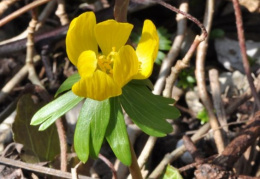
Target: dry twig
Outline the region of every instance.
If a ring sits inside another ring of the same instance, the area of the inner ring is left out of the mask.
[[[8,165],[24,169],[40,173],[48,175],[56,176],[57,177],[66,178],[70,179],[71,178],[71,174],[67,172],[63,172],[59,170],[54,169],[41,166],[35,164],[31,164],[15,160],[2,157],[0,157],[0,163],[5,164],[3,165]],[[88,177],[80,175],[79,174],[79,179],[94,179],[92,178]]]
[[[206,109],[209,117],[209,122],[213,130],[218,129],[219,127],[218,121],[214,113],[213,106],[208,95],[205,82],[205,68],[204,70],[205,62],[206,52],[208,44],[207,41],[209,39],[207,39],[204,41],[198,46],[196,58],[196,69],[195,74],[197,82],[198,90],[200,98]],[[210,31],[211,27],[214,9],[214,0],[208,0],[207,2],[205,15],[204,18],[204,26],[205,24],[207,30]],[[218,151],[218,153],[221,153],[224,149],[224,144],[222,135],[220,130],[216,130],[214,134],[214,137],[215,141]]]
[[[166,154],[163,159],[156,167],[152,172],[148,178],[157,178],[162,174],[164,170],[167,165],[175,160],[183,154],[186,150],[185,146],[183,145],[182,145],[170,153]],[[209,123],[207,123],[198,130],[191,138],[191,140],[195,143],[199,140],[207,133],[210,128],[210,127]]]
[[[49,1],[51,0],[36,0],[38,1],[33,1],[33,2],[23,7],[9,15],[4,18],[0,20],[0,27],[7,23],[15,18],[28,11],[36,7],[48,2]]]
[[[68,16],[65,10],[65,1],[63,0],[57,0],[58,5],[57,9],[55,13],[59,18],[60,19],[61,25],[65,25],[69,24],[69,21]]]
[[[260,109],[260,100],[259,96],[256,91],[256,89],[254,85],[252,75],[251,77],[251,72],[249,63],[246,51],[245,39],[244,35],[242,18],[241,11],[240,9],[238,0],[232,0],[235,13],[237,30],[238,32],[238,36],[240,48],[243,64],[244,68],[248,81],[250,87],[256,104],[258,109]]]
[[[19,0],[4,0],[0,2],[0,16],[13,4]]]
[[[219,77],[218,72],[216,69],[211,69],[209,72],[209,76],[211,89],[212,93],[213,102],[216,112],[218,119],[219,122],[221,126],[227,126],[226,115],[224,107],[222,100],[220,89]],[[223,129],[226,131],[224,132],[228,132],[228,128],[227,127],[223,127]]]

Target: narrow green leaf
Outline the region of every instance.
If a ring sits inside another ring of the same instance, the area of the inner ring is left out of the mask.
[[[61,85],[55,94],[54,98],[55,96],[55,98],[60,94],[66,91],[71,89],[74,83],[75,83],[80,80],[80,75],[77,73],[76,73],[72,75],[67,78]]]
[[[15,142],[23,144],[23,152],[21,156],[23,160],[29,163],[33,163],[45,161],[52,161],[56,155],[60,154],[59,141],[56,126],[52,126],[45,131],[41,132],[38,131],[38,127],[32,126],[31,127],[30,122],[31,118],[36,111],[41,108],[44,104],[43,102],[39,103],[34,103],[34,102],[28,93],[20,98],[17,104],[17,112],[14,123],[13,122],[12,128],[14,140]]]
[[[82,107],[76,127],[74,138],[74,144],[75,150],[79,158],[82,162],[86,162],[88,159],[89,155],[94,158],[97,158],[104,139],[109,120],[110,116],[110,104],[108,99],[103,101],[99,101],[93,100],[88,98],[84,103],[83,107]]]
[[[177,169],[170,165],[168,165],[164,174],[163,175],[162,179],[183,179],[183,178],[179,172],[178,169]]]
[[[58,118],[74,107],[76,105],[82,100],[84,99],[83,97],[79,97],[75,95],[72,91],[70,91],[66,93],[53,101],[49,103],[43,107],[38,111],[34,115],[31,121],[31,125],[38,125],[44,122],[47,122],[41,126],[40,129],[43,130],[45,129],[50,125]]]
[[[123,93],[120,97],[121,104],[129,116],[130,116],[134,123],[138,125],[143,131],[149,135],[160,137],[163,136],[172,131],[172,126],[165,119],[176,119],[180,114],[178,110],[174,107],[169,105],[174,103],[174,99],[164,98],[164,97],[152,94],[150,90],[145,86],[141,85],[127,84],[123,89]]]
[[[89,112],[89,116],[91,119],[91,125],[90,123],[91,131],[91,137],[90,142],[91,140],[90,156],[94,158],[97,158],[104,139],[107,128],[109,122],[110,114],[110,104],[109,99],[107,99],[103,101],[98,101],[90,99],[85,100],[88,101],[90,110]]]
[[[89,156],[90,135],[90,126],[91,118],[89,117],[89,113],[91,113],[91,106],[89,106],[89,102],[86,100],[83,105],[79,115],[75,131],[74,138],[74,147],[76,152],[79,159],[84,163],[88,160]]]
[[[111,148],[118,159],[124,164],[128,166],[130,166],[132,161],[131,160],[131,156],[130,145],[127,132],[123,114],[121,106],[119,102],[119,97],[114,97],[116,98],[110,98],[111,109],[110,118],[106,133],[106,138]]]

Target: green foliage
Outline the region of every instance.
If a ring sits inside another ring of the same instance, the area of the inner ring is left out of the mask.
[[[159,65],[161,64],[163,59],[164,59],[166,55],[164,51],[169,51],[171,47],[172,42],[173,41],[169,40],[171,36],[171,34],[169,34],[167,29],[163,27],[161,27],[157,29],[158,34],[159,38],[159,49],[157,57],[155,61],[155,63]]]
[[[105,138],[118,159],[125,165],[131,165],[131,156],[130,145],[122,111],[122,107],[139,127],[148,134],[159,137],[163,136],[172,131],[172,126],[165,119],[176,119],[180,114],[176,107],[171,106],[174,102],[174,100],[152,94],[150,90],[154,87],[149,80],[134,80],[123,88],[123,93],[121,96],[115,97],[102,101],[97,101],[90,99],[86,99],[81,109],[76,127],[74,138],[74,144],[75,150],[79,158],[82,162],[86,162],[89,157],[97,158],[104,139]],[[59,117],[79,103],[84,98],[74,95],[72,91],[69,91],[48,104],[39,110],[33,117],[31,123],[33,125],[37,125],[41,124],[40,130],[44,130],[54,122]],[[60,91],[66,91],[72,83],[68,80]]]
[[[37,125],[41,124],[39,128],[40,131],[44,130],[50,126],[52,124],[60,117],[70,110],[75,106],[82,100],[83,100],[83,97],[79,97],[75,95],[72,91],[69,91],[43,107],[38,111],[34,115],[31,121],[31,125]]]
[[[257,59],[254,58],[247,55],[250,66],[251,67],[256,64]]]
[[[23,144],[23,148],[24,152],[21,154],[22,159],[27,162],[32,163],[36,163],[46,161],[52,161],[56,155],[60,154],[59,144],[59,140],[57,132],[56,126],[54,125],[50,127],[46,130],[42,132],[38,132],[38,127],[32,126],[30,125],[30,121],[34,113],[44,105],[44,103],[35,104],[30,95],[26,94],[26,95],[22,96],[18,102],[17,107],[17,114],[14,122],[12,126],[13,136],[15,142]]]
[[[224,30],[220,29],[213,29],[210,33],[210,37],[211,39],[222,38],[226,35],[225,34]]]
[[[180,114],[178,110],[174,107],[169,105],[174,103],[174,99],[164,98],[164,97],[152,94],[150,90],[146,86],[142,85],[138,85],[128,84],[123,89],[123,93],[120,97],[121,103],[124,109],[131,118],[135,124],[139,126],[143,131],[149,135],[160,137],[164,136],[168,133],[172,131],[172,126],[165,119],[176,119]]]
[[[125,126],[123,113],[119,102],[119,98],[115,97],[102,101],[97,101],[87,98],[80,112],[75,132],[74,139],[74,144],[75,150],[79,158],[82,162],[86,162],[89,156],[97,158],[99,152],[103,142],[105,136],[108,142],[118,159],[124,164],[129,166],[131,163],[131,154],[127,131]]]
[[[178,169],[177,169],[170,165],[168,165],[164,174],[163,175],[162,179],[183,179],[183,178],[179,172]]]
[[[201,124],[207,123],[209,120],[208,114],[205,108],[203,110],[198,113],[197,117],[201,122]]]
[[[189,88],[193,88],[196,83],[196,80],[194,76],[194,69],[184,69],[186,70],[182,70],[179,74],[179,80],[177,86],[178,84],[178,87],[185,89]]]
[[[60,94],[71,89],[74,83],[75,83],[80,80],[80,76],[79,73],[76,73],[72,75],[65,80],[61,85],[57,91],[55,95],[56,98],[59,94]]]
[[[119,97],[115,97],[110,99],[111,108],[110,119],[107,129],[106,134],[106,138],[111,148],[118,159],[124,164],[128,166],[131,165],[131,154],[130,145],[127,132],[123,114],[119,99]]]
[[[86,100],[83,105],[79,115],[78,121],[76,127],[74,138],[74,144],[75,150],[78,156],[81,161],[86,162],[89,156],[89,155],[94,158],[97,158],[105,135],[109,120],[110,116],[110,104],[108,99],[103,101],[97,101],[90,99],[86,99]]]

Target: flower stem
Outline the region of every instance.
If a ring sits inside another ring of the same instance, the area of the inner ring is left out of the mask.
[[[132,177],[132,179],[143,179],[140,168],[137,161],[136,155],[135,153],[132,145],[129,145],[132,147],[130,147],[131,149],[132,163],[129,167],[129,170]]]

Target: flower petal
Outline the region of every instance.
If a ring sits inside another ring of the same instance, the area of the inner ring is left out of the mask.
[[[122,94],[122,90],[121,89],[114,81],[110,76],[103,72],[99,70],[95,71],[92,77],[85,78],[81,78],[78,82],[73,85],[72,90],[76,95],[100,101],[104,100],[111,97],[118,96]]]
[[[100,47],[104,55],[108,55],[112,50],[112,47],[115,47],[118,51],[127,41],[133,28],[133,25],[128,23],[120,23],[114,20],[108,20],[97,24],[95,28],[95,36]]]
[[[130,81],[133,77],[135,75],[138,73],[139,63],[136,54],[134,50],[130,45],[126,45],[121,48],[120,49],[117,56],[114,61],[113,70],[113,77],[116,83],[121,87],[122,87]]]
[[[85,78],[86,77],[91,77],[94,73],[97,67],[97,62],[96,55],[94,51],[89,50],[81,53],[78,59],[77,65],[78,71],[81,77]]]
[[[141,62],[140,68],[138,74],[133,78],[138,79],[144,79],[148,78],[151,74],[153,69],[154,60],[156,59],[158,51],[159,45],[159,38],[156,29],[155,25],[149,20],[145,20],[144,25],[142,32],[142,35],[137,47],[136,52],[139,62]]]
[[[94,28],[96,24],[96,20],[95,15],[93,12],[87,12],[82,14],[76,18],[74,18],[69,27],[66,38],[66,49],[69,59],[75,66],[77,63],[78,58],[82,51],[91,50],[97,53],[98,52],[98,48],[96,40],[94,34]]]

